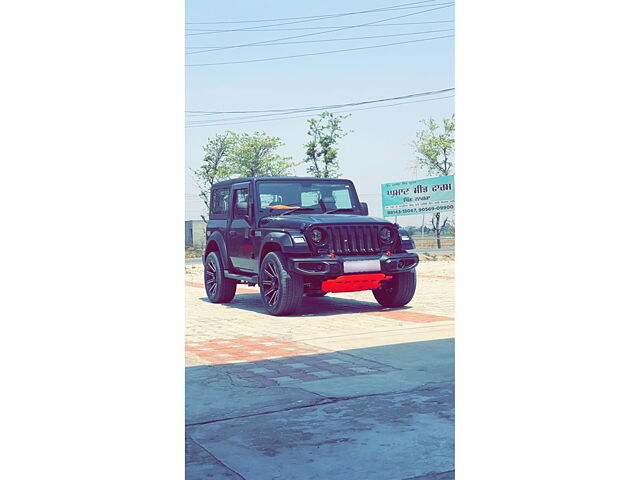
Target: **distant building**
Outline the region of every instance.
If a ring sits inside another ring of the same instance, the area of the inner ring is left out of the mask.
[[[185,222],[185,246],[189,246],[197,248],[200,247],[204,247],[206,238],[205,234],[206,232],[206,223],[202,220],[189,220]]]

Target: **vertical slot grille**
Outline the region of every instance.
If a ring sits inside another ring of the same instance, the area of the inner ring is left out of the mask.
[[[371,254],[381,252],[378,237],[378,227],[374,225],[351,225],[349,226],[331,226],[325,227],[329,234],[329,246],[332,251],[338,254]]]

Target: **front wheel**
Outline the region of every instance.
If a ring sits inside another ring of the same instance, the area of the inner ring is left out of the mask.
[[[288,273],[284,266],[285,262],[281,253],[277,252],[270,252],[264,258],[261,264],[259,281],[260,285],[260,291],[263,302],[266,309],[271,315],[279,316],[291,314],[299,307],[303,296],[304,286],[304,281],[302,277],[293,273]]]
[[[415,270],[410,270],[412,271],[395,274],[391,280],[384,281],[380,287],[372,291],[374,296],[380,305],[387,307],[398,307],[403,306],[410,302],[414,295],[416,288],[416,274]]]

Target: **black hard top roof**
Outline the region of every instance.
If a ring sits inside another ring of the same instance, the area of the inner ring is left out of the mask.
[[[294,181],[298,180],[313,181],[346,181],[351,182],[347,179],[331,178],[301,177],[285,176],[279,177],[247,177],[230,179],[222,181],[213,185],[213,187],[223,186],[247,182],[254,182],[257,180],[280,181]]]

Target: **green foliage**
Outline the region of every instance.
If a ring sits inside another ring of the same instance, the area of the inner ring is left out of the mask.
[[[237,174],[241,177],[262,176],[285,176],[290,174],[294,165],[291,161],[291,157],[284,157],[275,153],[278,148],[284,145],[280,138],[267,136],[265,132],[256,132],[250,135],[246,133],[236,137],[236,143],[230,154],[230,160],[232,165],[233,173]]]
[[[237,142],[238,136],[233,132],[227,131],[221,134],[217,134],[214,138],[208,138],[207,144],[203,148],[205,155],[203,159],[203,163],[198,169],[192,170],[196,177],[196,181],[200,189],[199,196],[203,201],[209,211],[209,193],[212,185],[228,178],[233,174],[233,167],[231,163],[231,153]]]
[[[420,122],[426,127],[417,132],[416,139],[412,144],[414,147],[416,155],[415,168],[426,168],[429,174],[438,176],[452,174],[454,166],[453,162],[455,151],[455,114],[450,119],[444,118],[442,127],[432,118]]]
[[[455,225],[453,219],[452,219],[446,227],[447,228],[443,228],[443,232],[448,234],[455,235]]]
[[[341,122],[350,115],[336,116],[329,112],[322,112],[318,118],[312,118],[307,120],[309,126],[308,135],[312,138],[305,144],[306,152],[306,156],[304,162],[308,164],[307,172],[317,178],[335,178],[340,176],[339,167],[337,156],[338,151],[336,147],[337,141],[342,138],[350,132],[342,130]]]
[[[203,147],[205,154],[202,165],[198,168],[193,170],[200,191],[199,196],[209,211],[210,192],[212,185],[219,182],[232,177],[267,176],[285,176],[291,173],[293,165],[291,158],[278,155],[274,152],[284,143],[277,137],[269,137],[263,132],[256,132],[251,135],[245,133],[241,135],[231,131],[227,131],[212,138],[208,138],[207,144]]]
[[[444,118],[442,124],[441,128],[433,118],[421,121],[425,128],[417,132],[416,139],[412,144],[414,147],[416,155],[415,169],[425,168],[429,174],[437,176],[453,174],[454,165],[453,161],[455,153],[455,115],[452,115],[450,119]],[[436,211],[431,220],[432,226],[437,238],[437,247],[441,248],[440,234],[447,228],[448,218],[445,218],[441,225],[441,213]]]

